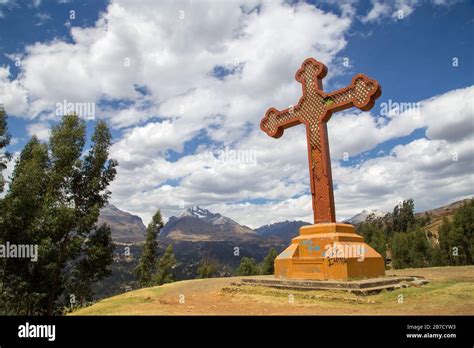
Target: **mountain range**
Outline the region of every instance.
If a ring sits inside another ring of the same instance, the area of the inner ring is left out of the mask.
[[[300,227],[310,223],[302,221],[286,221],[265,225],[255,229],[240,224],[232,219],[217,213],[213,213],[199,206],[186,209],[180,216],[172,216],[161,230],[158,239],[165,241],[209,242],[228,241],[258,241],[264,239],[269,239],[279,242],[288,242],[297,235]],[[110,204],[101,210],[98,224],[107,223],[111,228],[113,241],[117,243],[143,243],[146,236],[146,228],[140,217],[121,210]]]
[[[299,227],[311,224],[303,221],[283,221],[261,226],[255,229],[242,225],[230,218],[198,206],[194,206],[185,210],[181,215],[170,217],[160,232],[159,239],[170,242],[174,241],[193,242],[258,241],[264,239],[269,239],[278,242],[290,242],[292,238],[298,235]],[[117,243],[143,243],[146,236],[146,228],[140,217],[121,210],[113,205],[109,204],[100,211],[99,224],[106,223],[111,227],[113,241]],[[370,216],[383,217],[386,213],[379,210],[365,209],[343,222],[355,225],[365,221]],[[435,216],[445,214],[460,206],[463,201],[459,201],[427,211]],[[424,214],[427,212],[421,212],[416,215]]]

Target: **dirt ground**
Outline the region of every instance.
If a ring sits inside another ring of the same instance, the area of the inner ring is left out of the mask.
[[[443,267],[420,269],[408,269],[387,271],[387,275],[421,276],[429,280],[429,284],[421,286],[382,292],[376,295],[360,296],[341,291],[305,291],[283,290],[257,286],[237,286],[232,284],[240,282],[241,277],[186,280],[161,286],[133,291],[100,301],[91,306],[76,311],[71,315],[443,315],[474,315],[474,266],[462,266],[460,267]]]

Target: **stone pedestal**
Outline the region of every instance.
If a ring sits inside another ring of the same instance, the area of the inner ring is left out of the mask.
[[[275,277],[282,279],[343,280],[374,278],[384,276],[384,260],[375,250],[365,243],[363,237],[357,234],[353,225],[339,223],[324,223],[300,227],[300,236],[292,238],[292,244],[281,253],[275,260]]]

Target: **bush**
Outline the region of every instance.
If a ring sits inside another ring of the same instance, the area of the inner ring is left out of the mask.
[[[236,271],[236,274],[240,276],[244,276],[257,275],[259,274],[258,266],[256,262],[253,258],[247,257],[242,257],[240,264]]]

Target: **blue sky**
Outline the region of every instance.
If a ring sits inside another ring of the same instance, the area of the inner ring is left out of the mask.
[[[472,108],[474,72],[473,2],[405,1],[279,2],[212,2],[54,1],[4,1],[0,3],[0,100],[9,115],[9,126],[14,142],[7,150],[18,152],[33,133],[47,141],[49,127],[58,121],[54,106],[64,101],[94,103],[96,113],[86,121],[90,133],[95,119],[104,118],[110,123],[116,143],[111,151],[122,166],[113,188],[112,202],[123,209],[141,215],[146,222],[157,207],[163,209],[166,218],[189,206],[201,205],[227,215],[251,226],[288,219],[310,219],[310,199],[303,129],[291,129],[279,140],[267,139],[257,126],[267,107],[283,108],[298,101],[300,88],[293,76],[304,58],[311,55],[329,65],[329,73],[323,84],[326,91],[344,87],[356,73],[362,72],[378,80],[384,92],[370,112],[351,110],[333,116],[329,123],[330,140],[338,219],[347,218],[365,208],[388,210],[401,199],[414,198],[418,211],[472,195]],[[417,114],[381,115],[382,105],[390,101],[397,103],[411,103]],[[255,161],[247,162],[223,157],[226,148],[241,154],[258,153]]]

